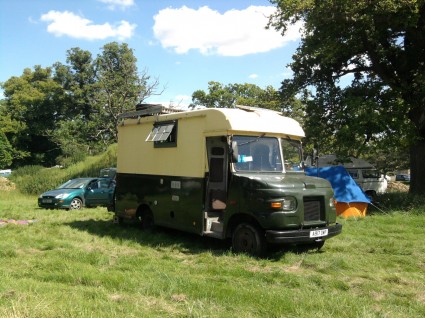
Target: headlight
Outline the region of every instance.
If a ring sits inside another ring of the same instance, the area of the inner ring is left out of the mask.
[[[329,200],[329,205],[331,208],[335,206],[335,200],[332,196]]]
[[[64,199],[68,197],[70,195],[67,193],[62,193],[64,194],[60,194],[54,197],[57,199]]]
[[[297,201],[296,200],[294,197],[286,197],[282,199],[284,200],[274,201],[270,202],[270,206],[271,208],[276,210],[291,211],[295,210],[296,208]]]

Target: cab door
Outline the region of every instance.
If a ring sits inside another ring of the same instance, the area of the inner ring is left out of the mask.
[[[207,211],[214,210],[224,210],[226,206],[227,196],[228,170],[228,150],[227,139],[224,135],[220,137],[208,137],[206,141],[208,161],[208,174],[206,190],[206,201],[205,205]]]

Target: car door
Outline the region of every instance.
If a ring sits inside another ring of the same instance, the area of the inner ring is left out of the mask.
[[[87,189],[86,200],[86,205],[91,206],[103,205],[106,206],[110,204],[113,197],[113,193],[115,186],[114,180],[107,178],[103,179],[98,179],[90,183]]]

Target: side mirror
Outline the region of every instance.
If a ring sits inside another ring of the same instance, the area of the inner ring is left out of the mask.
[[[238,147],[237,142],[233,141],[231,142],[230,157],[230,161],[233,163],[238,162]]]

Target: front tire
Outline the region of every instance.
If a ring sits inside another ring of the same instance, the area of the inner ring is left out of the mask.
[[[76,198],[72,199],[72,200],[70,204],[70,210],[78,210],[82,209],[83,204],[81,199],[77,198]]]
[[[232,250],[236,253],[245,253],[256,256],[260,256],[264,254],[267,248],[267,245],[265,239],[264,232],[254,225],[247,223],[240,223],[235,229],[232,236]]]

